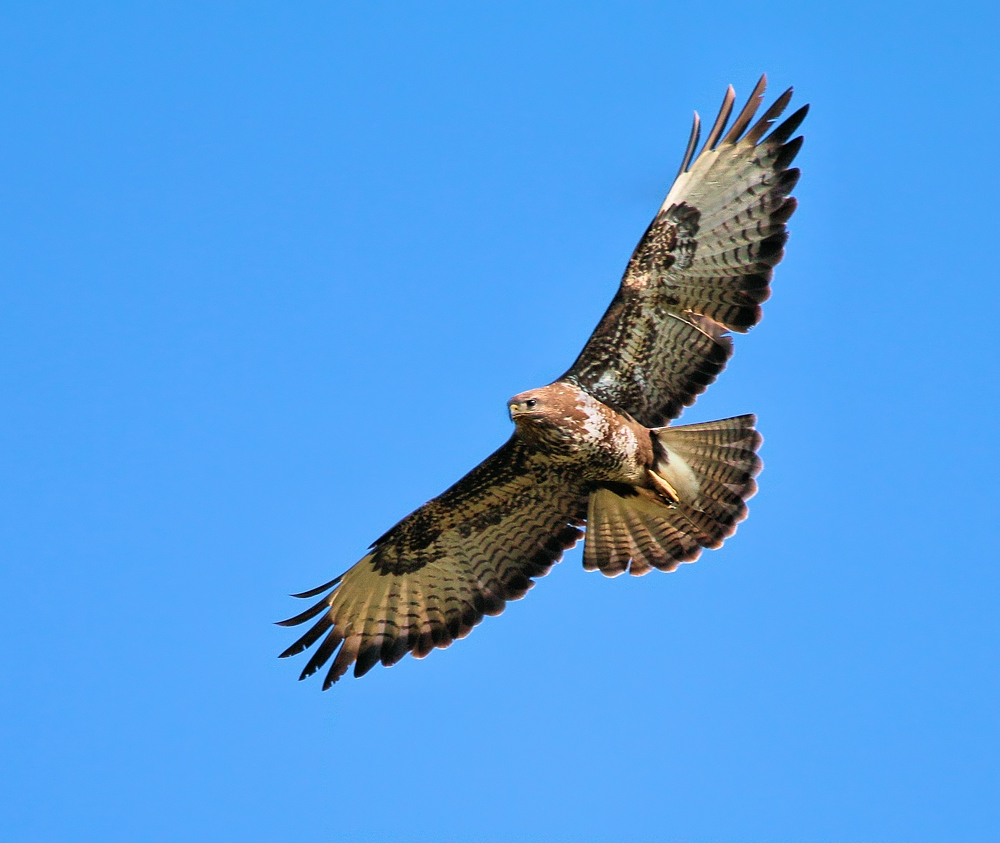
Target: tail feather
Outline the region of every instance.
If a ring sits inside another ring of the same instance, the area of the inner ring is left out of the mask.
[[[690,533],[690,524],[674,510],[668,509],[654,493],[644,489],[623,490],[601,487],[591,493],[584,556],[585,570],[599,570],[607,576],[616,577],[627,569],[634,575],[641,575],[654,568],[665,571],[674,571],[680,563],[696,560],[702,548]]]
[[[757,491],[755,478],[763,465],[755,452],[763,441],[755,429],[753,414],[708,423],[652,429],[655,457],[653,484],[658,491],[643,488],[601,487],[590,494],[584,567],[613,577],[628,570],[630,574],[641,575],[654,568],[671,572],[681,563],[695,560],[703,548],[717,548],[736,531],[736,525],[747,517],[746,501]]]

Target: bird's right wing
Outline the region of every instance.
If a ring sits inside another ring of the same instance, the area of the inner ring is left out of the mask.
[[[500,615],[507,601],[521,598],[533,583],[531,578],[542,576],[581,536],[589,489],[582,479],[565,473],[516,435],[446,492],[419,508],[376,541],[363,559],[337,579],[295,597],[314,597],[329,591],[316,605],[281,625],[292,626],[320,617],[308,631],[281,655],[293,656],[323,639],[302,672],[303,679],[322,667],[340,646],[324,682],[325,690],[355,663],[354,676],[361,676],[379,661],[389,666],[411,651],[419,658],[468,634],[485,614]]]
[[[763,76],[744,108],[726,133],[735,95],[730,86],[717,119],[698,157],[693,158],[698,143],[700,122],[697,116],[680,171],[662,206],[633,253],[615,298],[571,369],[562,377],[604,402],[625,411],[647,427],[656,427],[680,414],[718,376],[732,352],[727,331],[745,332],[759,321],[775,265],[782,259],[787,235],[785,225],[797,205],[789,195],[798,180],[799,170],[788,168],[801,146],[802,138],[789,139],[806,116],[806,105],[764,137],[791,99],[791,88],[779,97],[755,125],[749,127],[763,96],[766,80]]]

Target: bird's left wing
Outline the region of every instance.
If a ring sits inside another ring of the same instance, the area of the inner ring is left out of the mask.
[[[806,115],[806,106],[766,135],[791,98],[790,88],[750,127],[763,95],[766,79],[762,77],[745,107],[726,132],[735,96],[730,86],[717,119],[700,153],[694,157],[699,135],[698,114],[680,171],[660,210],[635,249],[614,300],[571,369],[563,377],[604,402],[625,411],[647,427],[656,427],[680,414],[718,376],[732,352],[728,331],[745,332],[759,321],[774,267],[781,259],[787,235],[785,224],[796,207],[790,195],[800,171],[788,168],[801,144],[801,137],[788,141]]]
[[[323,683],[325,690],[355,663],[354,676],[361,676],[379,661],[391,666],[411,650],[417,658],[468,634],[485,614],[499,615],[508,600],[520,599],[533,584],[531,577],[541,577],[582,535],[580,528],[586,516],[588,492],[585,482],[565,475],[542,455],[515,436],[446,492],[419,508],[376,541],[363,559],[338,578],[318,588],[295,596],[307,598],[330,592],[307,611],[280,624],[291,627],[320,616],[308,632],[280,655],[293,656],[323,639],[301,673],[303,679],[321,668],[340,647]]]

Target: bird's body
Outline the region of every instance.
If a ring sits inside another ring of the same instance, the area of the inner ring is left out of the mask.
[[[518,436],[531,443],[553,461],[563,464],[586,481],[642,484],[653,461],[653,444],[648,430],[633,419],[613,409],[573,384],[558,381],[550,385],[515,396],[509,403]]]
[[[804,107],[765,137],[791,97],[788,90],[750,127],[764,90],[764,78],[726,133],[734,97],[731,89],[698,157],[698,117],[677,179],[630,259],[616,296],[573,366],[553,384],[516,395],[507,405],[516,429],[510,440],[460,481],[392,527],[347,573],[298,597],[326,596],[284,625],[316,623],[281,656],[294,655],[320,642],[299,678],[307,677],[332,658],[324,689],[354,665],[358,677],[378,662],[391,666],[409,651],[420,657],[467,634],[485,614],[499,614],[508,600],[520,598],[585,532],[584,568],[610,575],[669,571],[723,542],[747,515],[746,500],[755,492],[760,440],[751,415],[692,425],[668,425],[717,377],[733,351],[729,331],[744,332],[759,321],[774,267],[781,259],[799,171],[787,168],[802,142],[790,137],[806,114]]]

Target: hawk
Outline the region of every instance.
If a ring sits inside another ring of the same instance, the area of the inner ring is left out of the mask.
[[[677,178],[632,255],[613,301],[572,367],[554,383],[516,395],[507,405],[516,430],[505,444],[445,492],[424,504],[377,539],[359,562],[337,578],[294,597],[320,599],[306,611],[280,623],[286,627],[316,621],[281,657],[294,656],[320,642],[302,671],[302,680],[333,660],[322,685],[325,691],[354,664],[354,676],[362,676],[378,662],[389,667],[411,651],[418,659],[467,635],[484,616],[501,614],[507,601],[519,599],[585,534],[584,567],[611,576],[675,570],[680,563],[695,561],[703,548],[718,548],[744,518],[761,464],[756,452],[761,442],[753,414],[683,427],[669,424],[714,381],[732,354],[731,332],[744,333],[759,322],[775,265],[782,259],[800,170],[789,167],[801,146],[802,136],[789,140],[806,115],[807,105],[771,130],[793,93],[788,89],[753,124],[767,81],[763,76],[727,131],[736,96],[731,85],[699,154],[700,121],[697,114]]]

